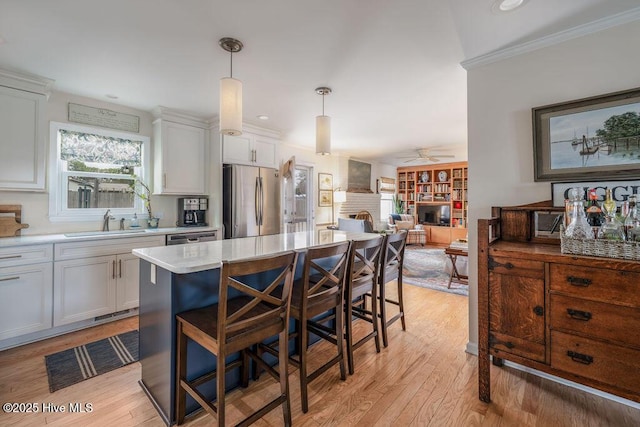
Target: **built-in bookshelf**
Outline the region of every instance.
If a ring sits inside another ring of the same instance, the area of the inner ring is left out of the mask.
[[[404,203],[404,213],[413,215],[416,223],[427,225],[429,231],[434,231],[434,235],[441,236],[437,239],[428,239],[429,241],[442,240],[436,243],[447,243],[458,238],[465,238],[468,219],[467,186],[468,178],[467,162],[459,162],[445,164],[404,167],[397,168],[398,184],[398,196]],[[446,233],[443,228],[449,228],[450,232]]]

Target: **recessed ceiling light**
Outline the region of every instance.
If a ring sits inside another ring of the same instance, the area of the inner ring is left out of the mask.
[[[527,0],[496,0],[492,6],[492,10],[496,12],[509,12],[514,10],[520,7],[525,4]]]
[[[110,94],[106,94],[106,97],[112,99],[117,99],[120,98],[116,95]]]
[[[257,118],[261,120],[267,120],[270,118],[266,115],[258,115]]]

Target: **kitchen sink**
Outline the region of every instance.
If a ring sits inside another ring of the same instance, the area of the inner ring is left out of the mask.
[[[111,236],[131,234],[137,234],[146,233],[147,229],[140,229],[138,230],[130,229],[128,230],[124,230],[102,231],[97,231],[81,232],[67,233],[63,234],[67,237],[79,237],[100,236]]]

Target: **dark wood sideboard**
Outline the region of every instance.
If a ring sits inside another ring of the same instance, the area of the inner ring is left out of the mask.
[[[535,237],[533,224],[534,212],[542,210],[562,211],[562,208],[546,208],[552,204],[544,202],[526,206],[494,208],[491,219],[481,219],[478,223],[479,383],[479,399],[485,402],[490,402],[490,357],[496,367],[506,360],[635,401],[640,403],[640,262],[614,259],[561,254],[559,240]]]

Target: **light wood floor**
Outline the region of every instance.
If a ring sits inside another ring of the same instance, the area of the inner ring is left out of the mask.
[[[390,346],[376,355],[372,341],[356,351],[356,374],[340,382],[337,366],[312,383],[310,391],[310,410],[306,415],[301,413],[297,370],[292,369],[290,377],[294,425],[302,426],[362,425],[401,426],[640,426],[640,411],[620,404],[507,368],[492,367],[492,404],[484,404],[477,399],[477,358],[464,352],[467,339],[467,298],[406,285],[408,331],[402,332],[398,323],[391,327]],[[0,352],[0,402],[30,403],[63,405],[76,402],[92,404],[92,413],[74,413],[0,414],[0,426],[163,426],[161,420],[137,383],[141,366],[137,363],[49,394],[43,355],[136,328],[138,318],[132,318],[18,348]],[[233,392],[228,410],[229,423],[238,418],[252,405],[257,405],[278,388],[273,380],[265,375],[246,390]],[[257,426],[278,426],[282,424],[281,410],[275,410],[258,422]],[[211,425],[213,420],[205,414],[188,422],[189,427]],[[312,359],[328,358],[327,345],[318,344]]]

